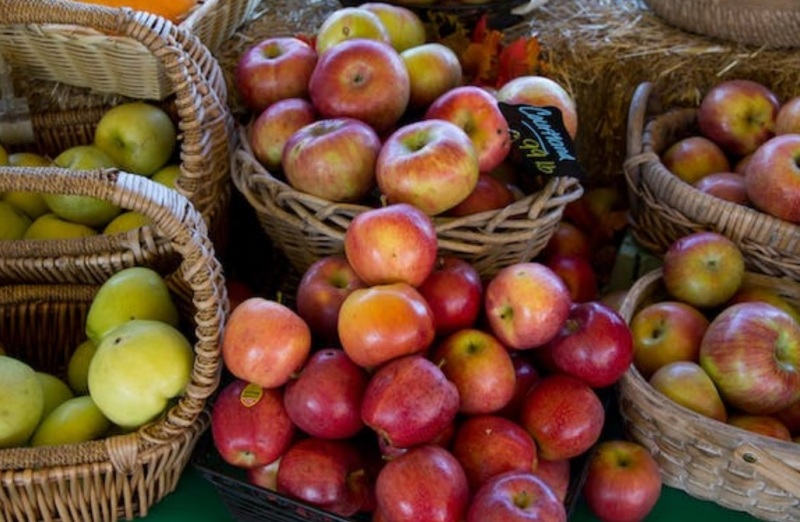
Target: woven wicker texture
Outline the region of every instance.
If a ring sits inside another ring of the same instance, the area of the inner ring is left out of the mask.
[[[677,238],[699,230],[714,230],[731,238],[742,250],[749,269],[765,274],[800,279],[800,227],[752,208],[730,202],[702,193],[670,172],[660,160],[660,155],[669,145],[691,133],[696,134],[696,108],[674,108],[662,112],[657,109],[658,101],[650,83],[642,83],[631,98],[628,131],[628,158],[625,165],[625,176],[631,203],[631,232],[644,247],[661,254]]]
[[[112,520],[144,516],[153,504],[174,488],[198,438],[208,425],[209,419],[206,402],[218,386],[221,369],[220,347],[222,327],[228,308],[224,279],[203,219],[189,201],[178,193],[140,176],[110,170],[69,172],[54,168],[45,178],[20,169],[19,176],[30,178],[28,186],[57,193],[67,188],[73,193],[96,197],[142,213],[153,219],[180,258],[180,264],[173,273],[165,275],[182,314],[186,332],[194,342],[195,359],[190,382],[184,395],[161,418],[131,433],[83,443],[59,446],[0,450],[0,519],[7,521],[56,520]],[[39,369],[63,375],[72,349],[82,340],[86,314],[99,285],[36,284],[20,285],[8,284],[0,288],[1,339],[10,355],[19,356]]]
[[[692,496],[714,502],[728,508],[746,512],[760,519],[776,521],[800,521],[800,454],[797,444],[759,435],[703,416],[673,402],[652,388],[635,368],[631,367],[618,382],[619,404],[625,430],[629,437],[647,447],[658,462],[665,484],[685,491]],[[638,309],[648,303],[665,297],[660,268],[639,278],[630,289],[620,309],[620,313],[629,324]],[[745,277],[748,284],[776,291],[795,306],[800,306],[800,286],[796,281],[747,272]]]
[[[687,31],[740,43],[768,48],[791,47],[800,47],[800,4],[792,0],[645,0],[650,8],[667,22]]]
[[[119,93],[132,97],[158,100],[166,97],[180,87],[183,79],[170,73],[162,55],[153,51],[152,43],[145,39],[145,35],[97,17],[92,6],[80,4],[75,8],[81,15],[65,15],[66,6],[54,7],[58,3],[21,0],[13,3],[18,11],[27,11],[39,15],[27,20],[16,17],[3,17],[5,26],[0,29],[0,50],[13,68],[23,69],[30,77],[90,88],[99,92]],[[207,48],[215,50],[250,16],[255,5],[256,0],[205,0],[200,2],[179,25],[182,30],[197,37]],[[165,22],[143,14],[141,25],[155,27]]]

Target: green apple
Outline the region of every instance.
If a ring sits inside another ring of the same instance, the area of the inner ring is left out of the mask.
[[[42,413],[42,419],[46,418],[56,407],[67,400],[72,398],[74,394],[66,382],[53,374],[40,371],[36,371],[36,375],[42,387],[44,402]]]
[[[50,211],[46,203],[42,194],[34,192],[24,191],[7,191],[3,196],[3,200],[9,202],[17,208],[21,210],[33,220],[38,217]],[[48,158],[40,154],[29,152],[19,152],[8,155],[8,165],[13,166],[39,167],[52,165],[52,161]]]
[[[21,360],[5,355],[0,357],[0,406],[0,448],[6,448],[19,446],[27,442],[41,420],[44,404],[44,394],[39,380],[34,369]]]
[[[151,180],[155,181],[170,188],[175,189],[176,187],[176,181],[181,175],[181,167],[177,164],[168,164],[160,169],[154,174],[151,176]]]
[[[44,199],[51,211],[63,219],[95,228],[101,227],[108,223],[111,219],[121,212],[121,208],[107,201],[89,196],[69,194],[44,194]],[[116,162],[107,154],[100,149],[92,145],[81,145],[67,148],[52,161],[56,165],[63,168],[81,170],[88,170],[100,168],[116,167]]]
[[[29,240],[36,239],[72,239],[96,235],[99,233],[94,228],[62,219],[51,212],[43,215],[35,219],[26,230],[23,239]]]
[[[30,445],[34,447],[58,445],[83,442],[96,439],[104,436],[111,426],[111,423],[94,402],[91,396],[83,395],[66,400],[58,406],[48,415],[44,417],[31,438]]]
[[[150,177],[171,159],[177,143],[177,133],[175,125],[168,114],[158,106],[145,102],[137,101],[120,104],[106,111],[99,121],[94,134],[94,144],[106,153],[125,171]]]
[[[86,339],[78,345],[70,357],[68,362],[66,379],[69,386],[76,395],[83,395],[88,394],[88,370],[90,362],[96,350],[96,343],[89,339]]]
[[[5,148],[0,144],[0,165],[7,165],[8,161],[9,155]]]
[[[101,411],[114,423],[124,428],[135,428],[155,419],[167,408],[171,400],[182,395],[190,381],[194,357],[192,345],[178,329],[161,321],[142,319],[132,319],[122,324],[104,336],[98,345],[89,367],[88,380],[90,394]]]
[[[102,231],[103,234],[110,235],[126,232],[148,225],[152,225],[153,223],[149,217],[136,211],[124,211],[109,222]]]
[[[15,240],[24,238],[25,235],[32,223],[31,219],[23,212],[11,204],[5,201],[0,201],[0,240]]]
[[[179,313],[163,277],[151,268],[138,266],[126,268],[114,274],[103,283],[94,297],[87,313],[86,324],[86,335],[98,345],[104,336],[122,324],[132,319],[147,319],[160,321],[175,327],[179,322]]]

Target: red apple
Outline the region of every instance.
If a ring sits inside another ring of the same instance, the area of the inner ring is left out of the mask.
[[[321,54],[309,80],[309,94],[313,104],[319,113],[325,118],[349,117],[358,119],[373,127],[381,135],[394,127],[406,110],[410,94],[410,81],[404,62],[397,51],[388,43],[366,38],[355,38],[345,40]]]
[[[413,205],[428,215],[440,214],[466,199],[476,186],[479,173],[478,157],[470,137],[458,126],[448,121],[436,119],[430,119],[405,124],[392,133],[384,142],[376,162],[375,175],[379,189],[390,203],[404,203]]]
[[[376,480],[375,489],[377,508],[387,522],[462,522],[469,503],[469,490],[465,474],[460,464],[450,452],[438,446],[432,445],[424,445],[410,450],[385,464],[381,469]]]
[[[572,256],[582,257],[588,259],[592,259],[593,253],[591,240],[586,232],[578,226],[568,221],[562,220],[557,223],[556,228],[543,249],[541,255],[541,259],[546,262],[550,258],[557,255]]]
[[[800,94],[782,103],[777,113],[775,125],[775,135],[788,134],[796,134],[800,133]]]
[[[281,457],[291,444],[296,430],[283,405],[283,388],[266,389],[239,379],[235,379],[222,387],[213,404],[211,412],[211,432],[214,445],[222,459],[232,465],[244,468],[252,468],[269,464]]]
[[[593,388],[603,388],[614,384],[627,370],[633,360],[633,341],[631,331],[623,318],[613,308],[598,301],[573,303],[568,317],[554,338],[538,351],[542,351],[552,367],[558,371],[579,378]]]
[[[277,474],[281,459],[280,456],[279,458],[268,464],[251,467],[246,469],[246,479],[250,484],[272,491],[277,491]]]
[[[569,492],[571,473],[571,459],[565,459],[552,460],[542,459],[538,459],[537,466],[533,473],[543,480],[563,503],[565,501]]]
[[[474,326],[482,309],[483,299],[483,285],[480,275],[471,263],[452,255],[440,255],[437,260],[432,271],[428,276],[417,288],[420,293],[426,300],[432,312],[437,335],[446,335],[457,330]]]
[[[433,271],[438,253],[438,239],[435,227],[431,218],[417,207],[406,203],[397,203],[367,210],[355,216],[345,232],[343,248],[347,259],[353,269],[363,282],[369,285],[373,285],[403,282],[415,287],[421,284]]]
[[[303,431],[311,436],[330,439],[343,439],[355,436],[364,426],[361,416],[361,407],[363,395],[369,379],[366,370],[353,362],[342,349],[328,348],[313,353],[298,375],[285,385],[284,404],[287,413],[294,424]]]
[[[467,197],[455,206],[451,208],[447,211],[447,215],[457,217],[462,217],[489,211],[493,211],[505,208],[516,201],[516,196],[509,186],[490,174],[485,173],[481,173],[478,177],[476,185]]]
[[[252,122],[247,133],[249,143],[255,157],[267,170],[276,173],[282,172],[282,154],[286,143],[295,132],[316,120],[316,114],[311,102],[303,98],[285,98],[273,103],[259,114]]]
[[[304,319],[310,328],[313,337],[326,344],[338,344],[338,316],[341,305],[346,297],[356,289],[368,286],[358,276],[343,255],[332,254],[320,258],[309,266],[303,274],[297,288],[295,299],[297,314]]]
[[[363,199],[375,185],[374,169],[381,146],[380,138],[370,126],[358,119],[341,117],[317,120],[299,129],[289,137],[284,146],[281,162],[286,179],[293,188],[334,202],[355,202]]]
[[[458,417],[446,426],[426,444],[439,446],[449,450],[455,434]],[[382,459],[386,460],[390,460],[409,451],[410,447],[400,447],[390,444],[384,437],[377,436],[378,445]]]
[[[317,52],[303,40],[289,36],[278,36],[264,39],[245,50],[237,62],[234,73],[236,88],[243,101],[252,111],[259,113],[276,101],[287,98],[307,98],[309,94],[309,80],[317,62]]]
[[[466,522],[567,522],[566,508],[553,491],[542,479],[530,471],[510,471],[494,477],[486,482],[474,495],[467,514]]]
[[[726,304],[727,305],[751,301],[759,301],[768,303],[782,309],[791,315],[800,324],[800,310],[782,294],[780,288],[761,286],[756,282],[751,280],[745,279],[736,293]]]
[[[576,104],[573,97],[569,93],[561,84],[547,77],[535,75],[524,75],[512,79],[501,86],[496,95],[497,100],[511,104],[524,104],[541,107],[548,106],[556,107],[560,111],[565,128],[571,138],[575,139],[578,128],[578,113]]]
[[[225,367],[236,377],[267,388],[282,386],[305,362],[311,349],[311,332],[305,321],[286,305],[260,297],[252,297],[239,304],[228,317],[222,338],[221,351]]]
[[[776,94],[763,84],[745,79],[735,79],[718,83],[708,90],[702,99],[697,112],[697,121],[702,134],[719,145],[728,153],[737,156],[749,154],[774,135],[776,119],[780,104]]]
[[[793,223],[800,223],[800,134],[783,134],[770,139],[754,152],[745,172],[745,183],[748,200],[757,208],[771,215]]]
[[[480,172],[489,172],[500,165],[509,154],[511,145],[508,123],[499,108],[497,99],[484,89],[471,85],[463,85],[447,91],[431,103],[424,116],[425,119],[441,119],[449,121],[462,128],[470,138],[477,152]]]
[[[301,500],[335,514],[346,517],[356,514],[364,504],[369,493],[368,476],[365,471],[365,464],[358,449],[351,440],[332,440],[310,437],[299,440],[290,446],[282,457],[276,479],[278,492],[293,498]]]
[[[363,367],[372,369],[392,359],[406,355],[421,353],[429,347],[435,336],[435,328],[432,313],[423,296],[413,287],[405,283],[393,283],[354,290],[343,302],[339,312],[338,327],[341,346],[353,361]]]
[[[520,422],[532,436],[536,442],[540,458],[555,460],[575,457],[585,452],[599,439],[605,419],[604,407],[594,389],[580,379],[564,374],[555,373],[544,376],[531,388],[522,406]]]
[[[437,98],[446,92],[462,84],[463,74],[461,63],[456,53],[444,44],[436,42],[428,42],[403,50],[400,54],[405,63],[409,74],[410,88],[409,109],[424,111]]]
[[[694,183],[694,188],[702,192],[724,200],[742,205],[749,205],[749,200],[747,196],[745,178],[743,175],[733,172],[716,172],[705,176]]]
[[[229,304],[229,309],[232,311],[242,302],[251,297],[257,297],[256,290],[243,280],[233,276],[227,276],[225,284],[228,296]]]
[[[528,349],[542,346],[555,336],[568,316],[572,304],[569,289],[561,278],[547,266],[536,262],[521,262],[504,267],[491,278],[485,288],[484,308],[489,326],[496,337],[507,346],[517,349]]]
[[[712,140],[703,136],[691,136],[679,140],[668,147],[661,156],[664,167],[688,184],[693,184],[710,174],[731,171],[731,165],[725,152]]]
[[[679,361],[688,361],[697,362],[701,340],[709,323],[708,318],[696,308],[686,303],[672,300],[663,300],[649,304],[637,311],[631,319],[630,326],[634,350],[634,365],[646,380],[659,368],[669,363]]]
[[[389,362],[377,369],[370,379],[364,394],[361,413],[363,421],[391,446],[406,448],[430,443],[436,437],[454,420],[458,410],[459,402],[458,390],[454,384],[449,381],[439,366],[420,355],[409,355]]]
[[[694,361],[676,361],[664,365],[655,371],[650,377],[648,381],[653,388],[677,404],[706,417],[725,422],[728,415],[727,409],[713,381],[704,369]]]
[[[440,366],[446,377],[455,384],[460,396],[459,411],[464,414],[483,414],[497,412],[509,403],[515,393],[515,370],[511,356],[507,348],[491,333],[475,328],[459,329],[440,341],[431,357],[432,361]]]
[[[472,492],[476,492],[488,479],[505,472],[515,470],[531,472],[537,468],[537,456],[536,445],[529,433],[519,424],[507,418],[488,414],[467,416],[457,427],[452,445],[452,452],[463,468]]]
[[[541,376],[536,366],[531,362],[527,356],[527,352],[516,351],[511,353],[515,371],[515,390],[512,398],[497,414],[516,421],[519,417],[521,407],[529,390],[533,385]]]
[[[774,413],[773,416],[782,422],[789,430],[793,437],[800,433],[800,401],[795,401]]]
[[[734,414],[729,417],[727,422],[731,425],[764,436],[791,442],[792,438],[791,434],[787,426],[781,421],[775,417],[767,415],[739,414]]]
[[[700,308],[707,308],[719,305],[725,302],[735,294],[742,282],[744,275],[745,266],[743,253],[733,241],[720,233],[709,231],[699,231],[678,238],[669,245],[663,257],[663,282],[668,293],[674,298]]]
[[[712,320],[701,343],[699,361],[716,385],[725,401],[732,406],[746,413],[759,414],[771,414],[789,405],[800,398],[800,325],[786,312],[772,305],[761,302],[746,302],[728,306]]]
[[[744,175],[745,172],[754,152],[748,154],[739,158],[736,162],[733,168],[734,172],[739,174]]]
[[[583,496],[590,510],[602,520],[620,522],[638,522],[646,519],[657,503],[661,495],[662,481],[658,464],[645,447],[633,441],[614,439],[603,441],[593,449],[588,460],[585,482],[582,487]]]
[[[572,255],[555,255],[547,258],[543,263],[563,279],[568,288],[573,303],[582,303],[596,300],[599,296],[599,291],[597,279],[595,272],[594,266],[589,258]]]

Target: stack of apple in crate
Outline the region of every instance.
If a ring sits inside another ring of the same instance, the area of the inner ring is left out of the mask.
[[[356,516],[385,521],[507,521],[521,520],[564,521],[579,484],[573,464],[583,458],[589,461],[584,493],[597,513],[612,516],[615,508],[645,516],[660,496],[660,472],[644,448],[625,440],[605,440],[600,444],[606,413],[602,394],[624,374],[633,359],[631,331],[614,308],[599,301],[574,302],[566,283],[545,264],[533,261],[513,264],[484,281],[466,260],[440,255],[432,219],[415,206],[399,202],[359,214],[346,232],[344,254],[321,258],[304,273],[294,296],[295,307],[256,295],[236,302],[227,323],[221,351],[230,377],[213,403],[211,432],[215,449],[228,464],[245,470],[248,483],[330,514],[334,521]],[[630,494],[634,481],[639,494]],[[276,509],[266,504],[255,509]]]

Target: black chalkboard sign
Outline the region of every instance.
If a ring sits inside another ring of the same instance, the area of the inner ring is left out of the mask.
[[[512,135],[511,160],[520,166],[522,171],[535,175],[556,176],[569,176],[584,180],[586,176],[577,160],[572,139],[565,127],[560,109],[554,106],[537,106],[499,102],[499,106],[507,121]]]

